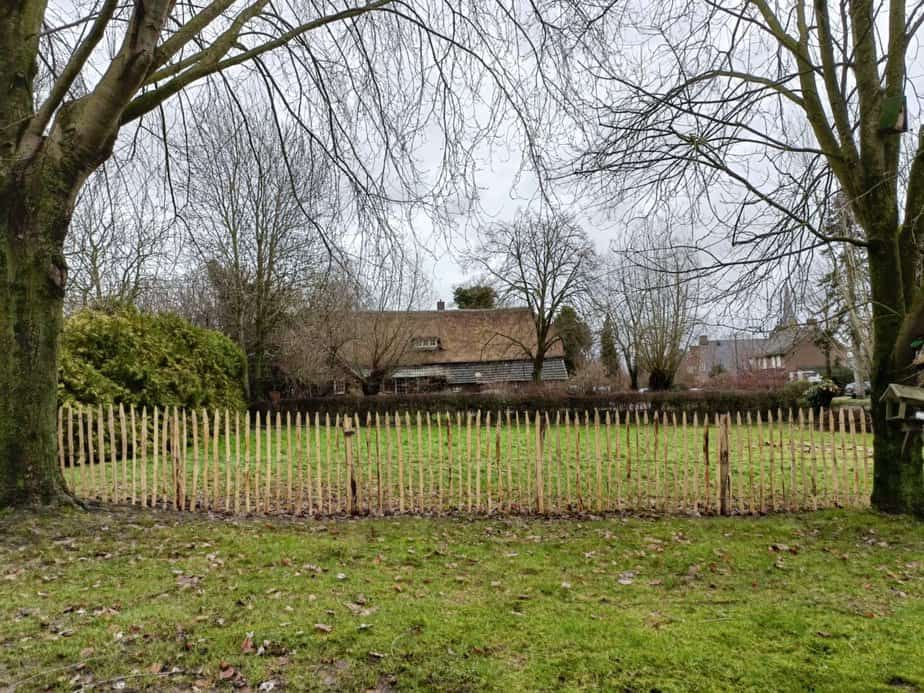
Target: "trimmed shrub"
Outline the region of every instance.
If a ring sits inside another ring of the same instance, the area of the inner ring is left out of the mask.
[[[840,389],[837,384],[830,380],[826,379],[818,383],[812,384],[805,390],[800,399],[800,403],[804,406],[815,409],[824,408],[829,408],[833,399],[840,393]]]
[[[196,327],[176,315],[142,313],[129,305],[109,310],[83,310],[66,319],[63,336],[59,369],[59,402],[92,404],[118,402],[151,408],[171,406],[240,409],[245,406],[243,383],[244,355],[232,341],[220,333]]]

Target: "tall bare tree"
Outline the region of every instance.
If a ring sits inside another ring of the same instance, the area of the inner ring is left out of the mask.
[[[120,166],[107,166],[94,173],[78,197],[64,249],[69,271],[65,303],[72,308],[113,301],[140,304],[148,300],[146,296],[164,273],[170,269],[170,247],[174,245],[175,220],[155,197],[157,186],[151,184],[152,170],[151,162],[139,160]]]
[[[358,382],[364,394],[373,395],[380,393],[383,384],[401,364],[415,337],[408,316],[409,312],[419,308],[429,296],[428,285],[417,262],[393,251],[375,263],[368,262],[347,272],[340,272],[324,278],[312,290],[306,305],[283,335],[281,344],[280,365],[292,380],[302,384],[323,384],[337,380]]]
[[[446,3],[385,0],[270,3],[266,0],[139,0],[131,1],[14,0],[0,4],[0,82],[5,90],[0,103],[0,505],[69,499],[55,460],[56,364],[67,270],[63,251],[75,200],[88,177],[118,149],[131,150],[143,135],[175,131],[182,143],[198,115],[185,95],[192,86],[202,93],[263,91],[273,106],[273,123],[297,122],[324,153],[328,167],[355,196],[354,212],[366,228],[383,229],[394,217],[394,204],[427,204],[429,209],[466,200],[474,163],[472,149],[509,114],[525,126],[530,105],[521,86],[531,46],[511,9],[468,0]],[[439,137],[444,166],[431,177],[417,164],[420,145]],[[476,100],[482,107],[464,110]]]
[[[872,307],[869,272],[862,248],[848,243],[830,246],[822,255],[823,277],[824,290],[830,295],[842,324],[842,337],[851,350],[851,366],[853,370],[857,396],[862,397],[865,393],[865,381],[869,380],[872,366],[871,357],[873,350]],[[841,196],[833,205],[829,226],[833,232],[860,237],[862,233],[854,221],[847,201]]]
[[[536,215],[522,212],[513,222],[493,224],[484,229],[480,245],[466,257],[466,264],[482,272],[490,283],[494,285],[500,299],[525,304],[532,312],[535,343],[527,343],[513,334],[499,334],[499,338],[507,339],[533,362],[532,380],[539,383],[547,352],[562,338],[554,329],[555,318],[564,306],[581,306],[589,295],[597,267],[595,250],[585,231],[569,216],[555,212]]]
[[[779,278],[820,248],[843,242],[863,251],[869,271],[873,306],[872,388],[875,465],[872,501],[882,511],[924,513],[924,477],[920,441],[886,420],[882,394],[889,383],[913,379],[913,339],[924,333],[924,294],[921,290],[921,221],[924,208],[924,130],[915,138],[901,135],[918,110],[907,110],[906,95],[913,86],[907,63],[919,48],[924,2],[853,0],[830,2],[755,0],[739,3],[686,0],[678,2],[581,3],[570,54],[583,56],[569,92],[576,112],[583,114],[585,140],[579,170],[615,200],[638,194],[647,207],[682,204],[697,214],[704,233],[699,248],[711,252],[715,264],[749,292],[761,281]],[[863,237],[847,236],[825,228],[826,207],[839,191],[846,197]],[[619,42],[621,31],[644,41]]]
[[[671,388],[698,319],[699,301],[699,282],[694,273],[695,264],[685,250],[678,248],[669,229],[657,229],[654,224],[647,224],[641,230],[627,235],[622,244],[612,249],[605,277],[594,296],[605,317],[613,327],[614,339],[623,356],[633,389],[637,389],[639,372],[647,374],[649,387],[655,391]]]
[[[219,309],[216,321],[221,330],[234,339],[247,354],[247,397],[264,395],[268,372],[278,334],[288,316],[298,307],[302,295],[328,264],[324,250],[335,242],[332,231],[338,212],[337,191],[321,154],[304,132],[293,123],[276,132],[270,111],[249,111],[244,119],[230,103],[212,104],[191,153],[185,187],[187,206],[183,214],[189,226],[189,238],[197,261],[206,269]]]

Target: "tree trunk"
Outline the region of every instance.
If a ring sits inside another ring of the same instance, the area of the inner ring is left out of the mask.
[[[542,373],[545,357],[545,352],[537,352],[533,358],[532,371],[532,382],[537,385],[541,384],[542,380]]]
[[[36,503],[52,503],[69,497],[62,474],[57,464],[56,412],[59,339],[63,321],[62,310],[66,269],[60,242],[50,238],[63,238],[63,234],[39,228],[29,221],[24,204],[14,201],[14,194],[0,197],[0,507]]]
[[[649,375],[649,388],[654,391],[665,391],[671,389],[673,382],[673,375],[666,370],[658,368],[654,368]]]
[[[638,366],[631,366],[627,368],[630,384],[630,390],[635,391],[639,391],[639,387]]]
[[[901,327],[907,308],[901,282],[901,264],[897,242],[880,240],[885,235],[871,234],[871,245],[869,249],[870,277],[873,308],[873,329],[874,333],[871,380],[871,407],[874,436],[874,472],[871,502],[874,507],[884,512],[924,514],[924,477],[922,473],[922,450],[920,433],[906,435],[897,424],[886,422],[886,410],[881,398],[888,385],[893,382],[906,382],[912,374],[910,360],[904,355],[901,359],[905,363],[897,363],[896,353],[908,353],[898,341],[908,339],[908,335],[902,335]]]

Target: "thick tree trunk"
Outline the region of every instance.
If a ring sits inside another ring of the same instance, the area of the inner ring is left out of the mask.
[[[46,230],[33,228],[24,220],[23,207],[7,198],[0,201],[0,506],[55,502],[69,497],[63,477],[57,463],[56,443],[57,372],[59,340],[62,327],[62,312],[65,265],[60,243],[48,239],[55,235]]]
[[[871,406],[874,435],[874,472],[871,502],[874,507],[884,512],[924,514],[924,475],[922,471],[922,447],[920,433],[905,434],[897,423],[887,423],[885,407],[880,398],[891,382],[906,382],[914,375],[907,355],[900,357],[903,363],[897,363],[896,354],[906,354],[908,350],[900,348],[899,340],[908,339],[902,332],[902,324],[907,308],[901,281],[901,260],[897,242],[873,241],[869,250],[870,276],[873,305],[874,344],[872,358],[871,389]]]

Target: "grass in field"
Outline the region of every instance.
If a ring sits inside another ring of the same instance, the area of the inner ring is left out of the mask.
[[[859,691],[924,690],[924,529],[919,522],[861,512],[832,511],[788,517],[647,520],[630,518],[589,521],[398,519],[327,522],[215,521],[173,514],[121,510],[106,513],[0,514],[0,685],[26,690],[98,688],[163,689],[258,687],[295,690],[661,690]]]
[[[402,427],[361,425],[351,441],[361,507],[377,511],[376,497],[380,478],[386,509],[400,508],[400,486],[404,487],[406,509],[419,509],[419,498],[424,495],[425,509],[456,509],[487,508],[488,490],[492,491],[491,509],[535,509],[536,432],[534,422],[489,427],[457,417],[451,426],[402,419]],[[718,505],[719,432],[715,423],[683,426],[626,425],[605,427],[583,417],[579,426],[550,425],[544,433],[541,460],[546,508],[556,511],[645,509],[690,510],[697,497],[702,511],[708,474],[711,511]],[[807,419],[759,425],[734,422],[728,435],[732,506],[737,512],[751,512],[761,507],[769,509],[864,505],[871,489],[872,436],[848,427],[810,431]],[[273,500],[280,481],[285,502],[291,458],[295,499],[305,499],[297,510],[345,510],[346,466],[343,433],[333,425],[298,429],[279,418],[271,428],[249,429],[232,417],[230,425],[210,423],[207,429],[199,419],[195,448],[192,444],[192,420],[185,427],[186,491],[191,494],[195,475],[200,498],[207,482],[213,492],[217,475],[221,489],[238,481],[238,465],[250,475],[254,505],[257,491],[265,488],[268,460],[272,460]],[[79,466],[68,469],[68,480],[83,496],[92,495],[91,479],[100,472]],[[139,475],[146,472],[148,488],[153,488],[153,434],[149,434],[146,456],[136,460]],[[111,487],[112,474],[107,451],[104,473]],[[206,458],[210,459],[209,481],[203,479]],[[98,462],[98,432],[94,429],[94,453]],[[160,474],[165,473],[161,432]],[[237,489],[241,506],[245,490]],[[116,450],[121,450],[116,424]],[[298,492],[299,479],[307,492]],[[470,483],[475,505],[469,498]]]

